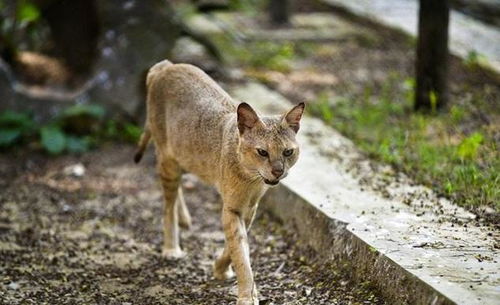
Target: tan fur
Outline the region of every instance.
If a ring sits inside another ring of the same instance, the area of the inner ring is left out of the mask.
[[[248,104],[244,103],[237,105],[229,95],[201,70],[191,65],[183,64],[173,64],[167,61],[162,61],[151,68],[147,77],[147,104],[148,112],[145,128],[135,160],[139,161],[151,136],[155,144],[158,168],[163,188],[165,202],[163,255],[170,257],[180,257],[184,254],[179,245],[178,224],[190,225],[191,220],[183,199],[180,184],[180,179],[183,172],[187,171],[195,174],[205,181],[215,186],[222,196],[223,203],[222,220],[226,241],[225,249],[214,265],[214,276],[219,279],[229,278],[232,274],[231,265],[235,270],[238,282],[238,305],[258,305],[258,298],[250,262],[247,233],[253,221],[259,200],[270,184],[277,184],[280,179],[286,176],[288,169],[297,161],[299,150],[295,137],[304,108],[304,103],[294,107],[286,114],[279,116],[258,116]],[[290,156],[284,156],[284,150],[294,149]],[[260,155],[257,149],[266,150],[267,156]]]

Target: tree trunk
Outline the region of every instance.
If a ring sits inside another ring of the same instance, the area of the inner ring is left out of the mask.
[[[449,13],[449,0],[420,0],[417,50],[416,69],[416,79],[415,110],[433,111],[442,107],[447,103],[448,97],[448,88],[447,84],[448,68],[448,35]]]
[[[269,3],[269,10],[270,18],[271,22],[278,25],[282,25],[287,24],[289,23],[290,7],[290,0],[270,0]]]

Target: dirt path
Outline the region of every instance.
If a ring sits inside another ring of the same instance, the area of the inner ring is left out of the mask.
[[[186,193],[186,199],[194,219],[192,231],[182,232],[182,246],[189,255],[183,260],[169,261],[160,257],[162,208],[160,190],[155,180],[153,157],[149,154],[142,166],[136,166],[130,161],[134,149],[128,146],[110,145],[105,148],[77,157],[50,158],[35,154],[21,153],[0,156],[0,298],[1,304],[234,304],[235,280],[220,282],[212,278],[211,265],[224,240],[219,220],[220,200],[214,190],[201,184],[193,177],[187,177],[183,183]],[[293,235],[266,215],[260,215],[252,231],[251,244],[253,265],[264,304],[385,304],[370,288],[369,283],[356,284],[337,266],[316,265],[305,259],[304,250],[293,243]],[[82,163],[86,170],[83,176],[76,178],[74,169],[67,166]]]

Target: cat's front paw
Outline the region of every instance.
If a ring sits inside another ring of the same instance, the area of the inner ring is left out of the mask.
[[[186,253],[179,248],[175,248],[171,249],[164,248],[162,251],[162,255],[164,258],[171,259],[178,259],[182,258],[186,256]]]
[[[253,298],[238,298],[236,305],[259,305],[259,300],[255,297]]]

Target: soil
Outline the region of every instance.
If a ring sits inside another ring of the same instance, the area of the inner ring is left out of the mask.
[[[191,230],[181,232],[182,247],[189,254],[181,260],[168,260],[160,256],[162,212],[162,197],[154,169],[154,158],[150,152],[140,165],[134,165],[132,159],[134,148],[126,145],[108,144],[98,150],[78,156],[51,157],[25,150],[0,155],[0,276],[0,304],[235,304],[235,280],[215,281],[212,275],[212,263],[224,242],[220,221],[221,201],[214,189],[201,183],[194,176],[186,175],[183,180],[186,200],[194,220]],[[356,283],[348,275],[348,269],[340,262],[329,264],[315,262],[309,250],[294,242],[293,233],[266,214],[258,216],[250,235],[251,255],[262,304],[386,304],[368,283]]]

